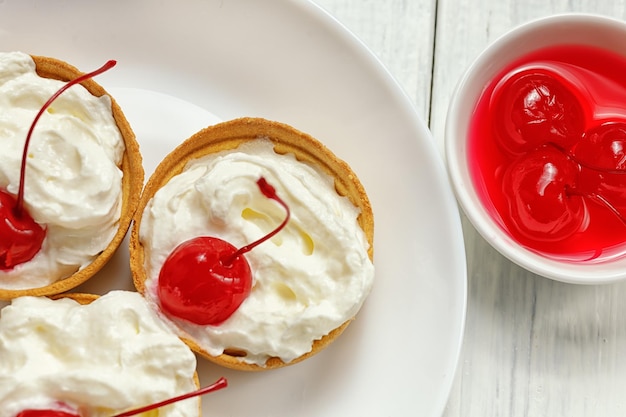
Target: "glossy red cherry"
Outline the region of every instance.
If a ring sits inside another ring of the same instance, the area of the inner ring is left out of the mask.
[[[168,314],[201,325],[218,324],[229,318],[249,294],[252,282],[250,268],[244,257],[239,255],[229,266],[220,260],[231,256],[237,251],[235,247],[220,239],[212,237],[198,237],[182,243],[170,254],[160,271],[158,289],[158,294],[162,307]]]
[[[285,208],[286,216],[283,222],[274,230],[260,239],[239,249],[219,238],[203,236],[188,240],[176,247],[166,260],[160,272],[157,291],[163,310],[169,315],[201,325],[218,325],[227,319],[234,313],[249,294],[252,284],[252,277],[249,265],[243,254],[277,234],[288,222],[290,215],[289,208],[276,194],[275,189],[261,177],[257,183],[262,193],[268,198],[275,200]]]
[[[45,229],[33,220],[25,209],[20,216],[15,209],[18,200],[12,195],[0,190],[0,270],[9,270],[13,268],[17,265],[32,259],[39,251],[46,234]]]
[[[581,165],[601,171],[615,173],[626,173],[626,122],[609,121],[601,124],[586,131],[582,137],[571,150],[572,155]]]
[[[36,409],[31,409],[27,410],[24,410],[18,413],[16,417],[79,417],[79,413],[60,410]]]
[[[543,146],[537,150],[530,152],[516,160],[505,173],[502,184],[502,190],[508,202],[508,221],[517,234],[534,241],[548,242],[562,240],[585,228],[587,221],[587,211],[584,199],[576,190],[579,171],[578,165],[562,152],[551,146]]]
[[[24,146],[21,164],[19,185],[17,197],[4,190],[0,190],[0,270],[9,270],[20,264],[31,260],[40,250],[46,235],[46,227],[38,225],[24,207],[24,186],[28,148],[35,126],[42,115],[55,99],[72,86],[98,75],[114,66],[116,61],[111,60],[98,69],[68,82],[55,93],[41,108],[34,119],[29,129]]]
[[[490,105],[497,140],[504,150],[513,155],[517,155],[534,150],[545,144],[552,144],[563,149],[568,149],[582,136],[584,129],[584,118],[583,109],[575,94],[568,89],[558,74],[541,66],[524,67],[505,76],[494,88]]]
[[[579,188],[583,193],[593,194],[606,201],[605,205],[610,204],[609,208],[623,219],[626,212],[626,122],[606,122],[587,131],[583,137],[571,151],[573,158],[580,163],[583,168],[579,181]]]

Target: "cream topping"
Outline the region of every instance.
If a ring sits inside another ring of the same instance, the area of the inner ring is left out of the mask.
[[[14,300],[0,312],[0,417],[13,417],[23,410],[39,408],[58,409],[62,403],[91,417],[109,416],[126,410],[133,409],[195,390],[194,376],[196,361],[194,354],[159,318],[140,295],[134,292],[113,291],[86,305],[81,305],[70,299],[51,300],[44,297],[21,297]],[[196,397],[159,409],[159,417],[197,417],[199,413],[199,401]]]
[[[47,228],[47,235],[40,252],[30,261],[17,266],[9,271],[0,271],[0,287],[7,289],[33,288],[47,285],[71,274],[90,263],[111,241],[117,230],[121,209],[121,194],[122,172],[120,167],[124,151],[123,139],[112,116],[110,98],[106,95],[99,98],[92,95],[79,84],[70,88],[59,97],[37,123],[29,148],[25,185],[25,207],[36,221]],[[39,109],[64,83],[37,76],[32,58],[20,52],[0,53],[0,141],[2,148],[0,155],[0,188],[14,194],[18,192],[21,159],[27,132]]]
[[[166,258],[177,245],[199,235],[220,237],[237,247],[250,243],[276,227],[284,218],[284,210],[272,200],[265,198],[255,184],[259,177],[264,176],[291,209],[291,219],[285,229],[268,242],[263,243],[245,255],[253,272],[253,288],[250,295],[230,318],[218,326],[199,326],[182,320],[172,319],[180,333],[195,341],[212,355],[217,356],[228,348],[236,348],[247,353],[243,361],[263,365],[269,357],[278,357],[288,362],[310,351],[313,343],[355,316],[370,291],[375,270],[367,254],[368,244],[364,233],[357,223],[358,210],[348,199],[337,194],[332,179],[319,169],[297,161],[293,155],[276,155],[270,141],[260,139],[243,145],[235,151],[226,151],[191,161],[182,173],[174,177],[156,193],[144,212],[140,229],[140,238],[146,250],[147,296],[158,306],[157,285],[159,272]]]

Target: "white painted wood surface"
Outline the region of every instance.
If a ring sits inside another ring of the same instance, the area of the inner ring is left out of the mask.
[[[598,286],[578,286],[551,281],[534,275],[514,265],[500,255],[482,239],[468,222],[463,221],[468,264],[469,291],[466,330],[461,358],[444,417],[525,416],[626,416],[626,283]],[[438,147],[442,149],[447,108],[457,80],[480,51],[502,34],[520,24],[539,17],[566,12],[586,12],[626,19],[626,0],[552,0],[316,0],[320,4],[360,38],[381,60],[415,104],[418,113],[428,122]]]

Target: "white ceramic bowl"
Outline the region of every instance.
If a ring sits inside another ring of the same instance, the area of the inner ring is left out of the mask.
[[[496,40],[473,62],[460,81],[453,97],[446,121],[445,148],[448,171],[459,203],[468,218],[481,235],[497,250],[512,261],[532,272],[545,277],[569,283],[592,284],[615,282],[626,278],[626,257],[590,262],[561,261],[546,257],[523,247],[510,237],[494,220],[484,207],[473,185],[468,164],[468,129],[473,112],[483,88],[508,64],[520,57],[541,48],[563,44],[576,44],[598,46],[626,56],[626,22],[588,14],[565,14],[539,19],[518,27]]]

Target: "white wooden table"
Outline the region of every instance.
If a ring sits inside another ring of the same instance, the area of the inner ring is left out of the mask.
[[[523,416],[626,416],[626,283],[598,286],[578,286],[560,283],[536,276],[512,264],[487,244],[464,218],[464,231],[468,265],[468,307],[465,338],[456,377],[444,415],[448,417]],[[415,104],[418,112],[430,127],[439,150],[443,148],[445,116],[456,82],[473,59],[490,43],[505,32],[528,20],[564,12],[587,12],[626,19],[626,0],[550,0],[316,0],[320,4],[364,42],[381,60]]]

